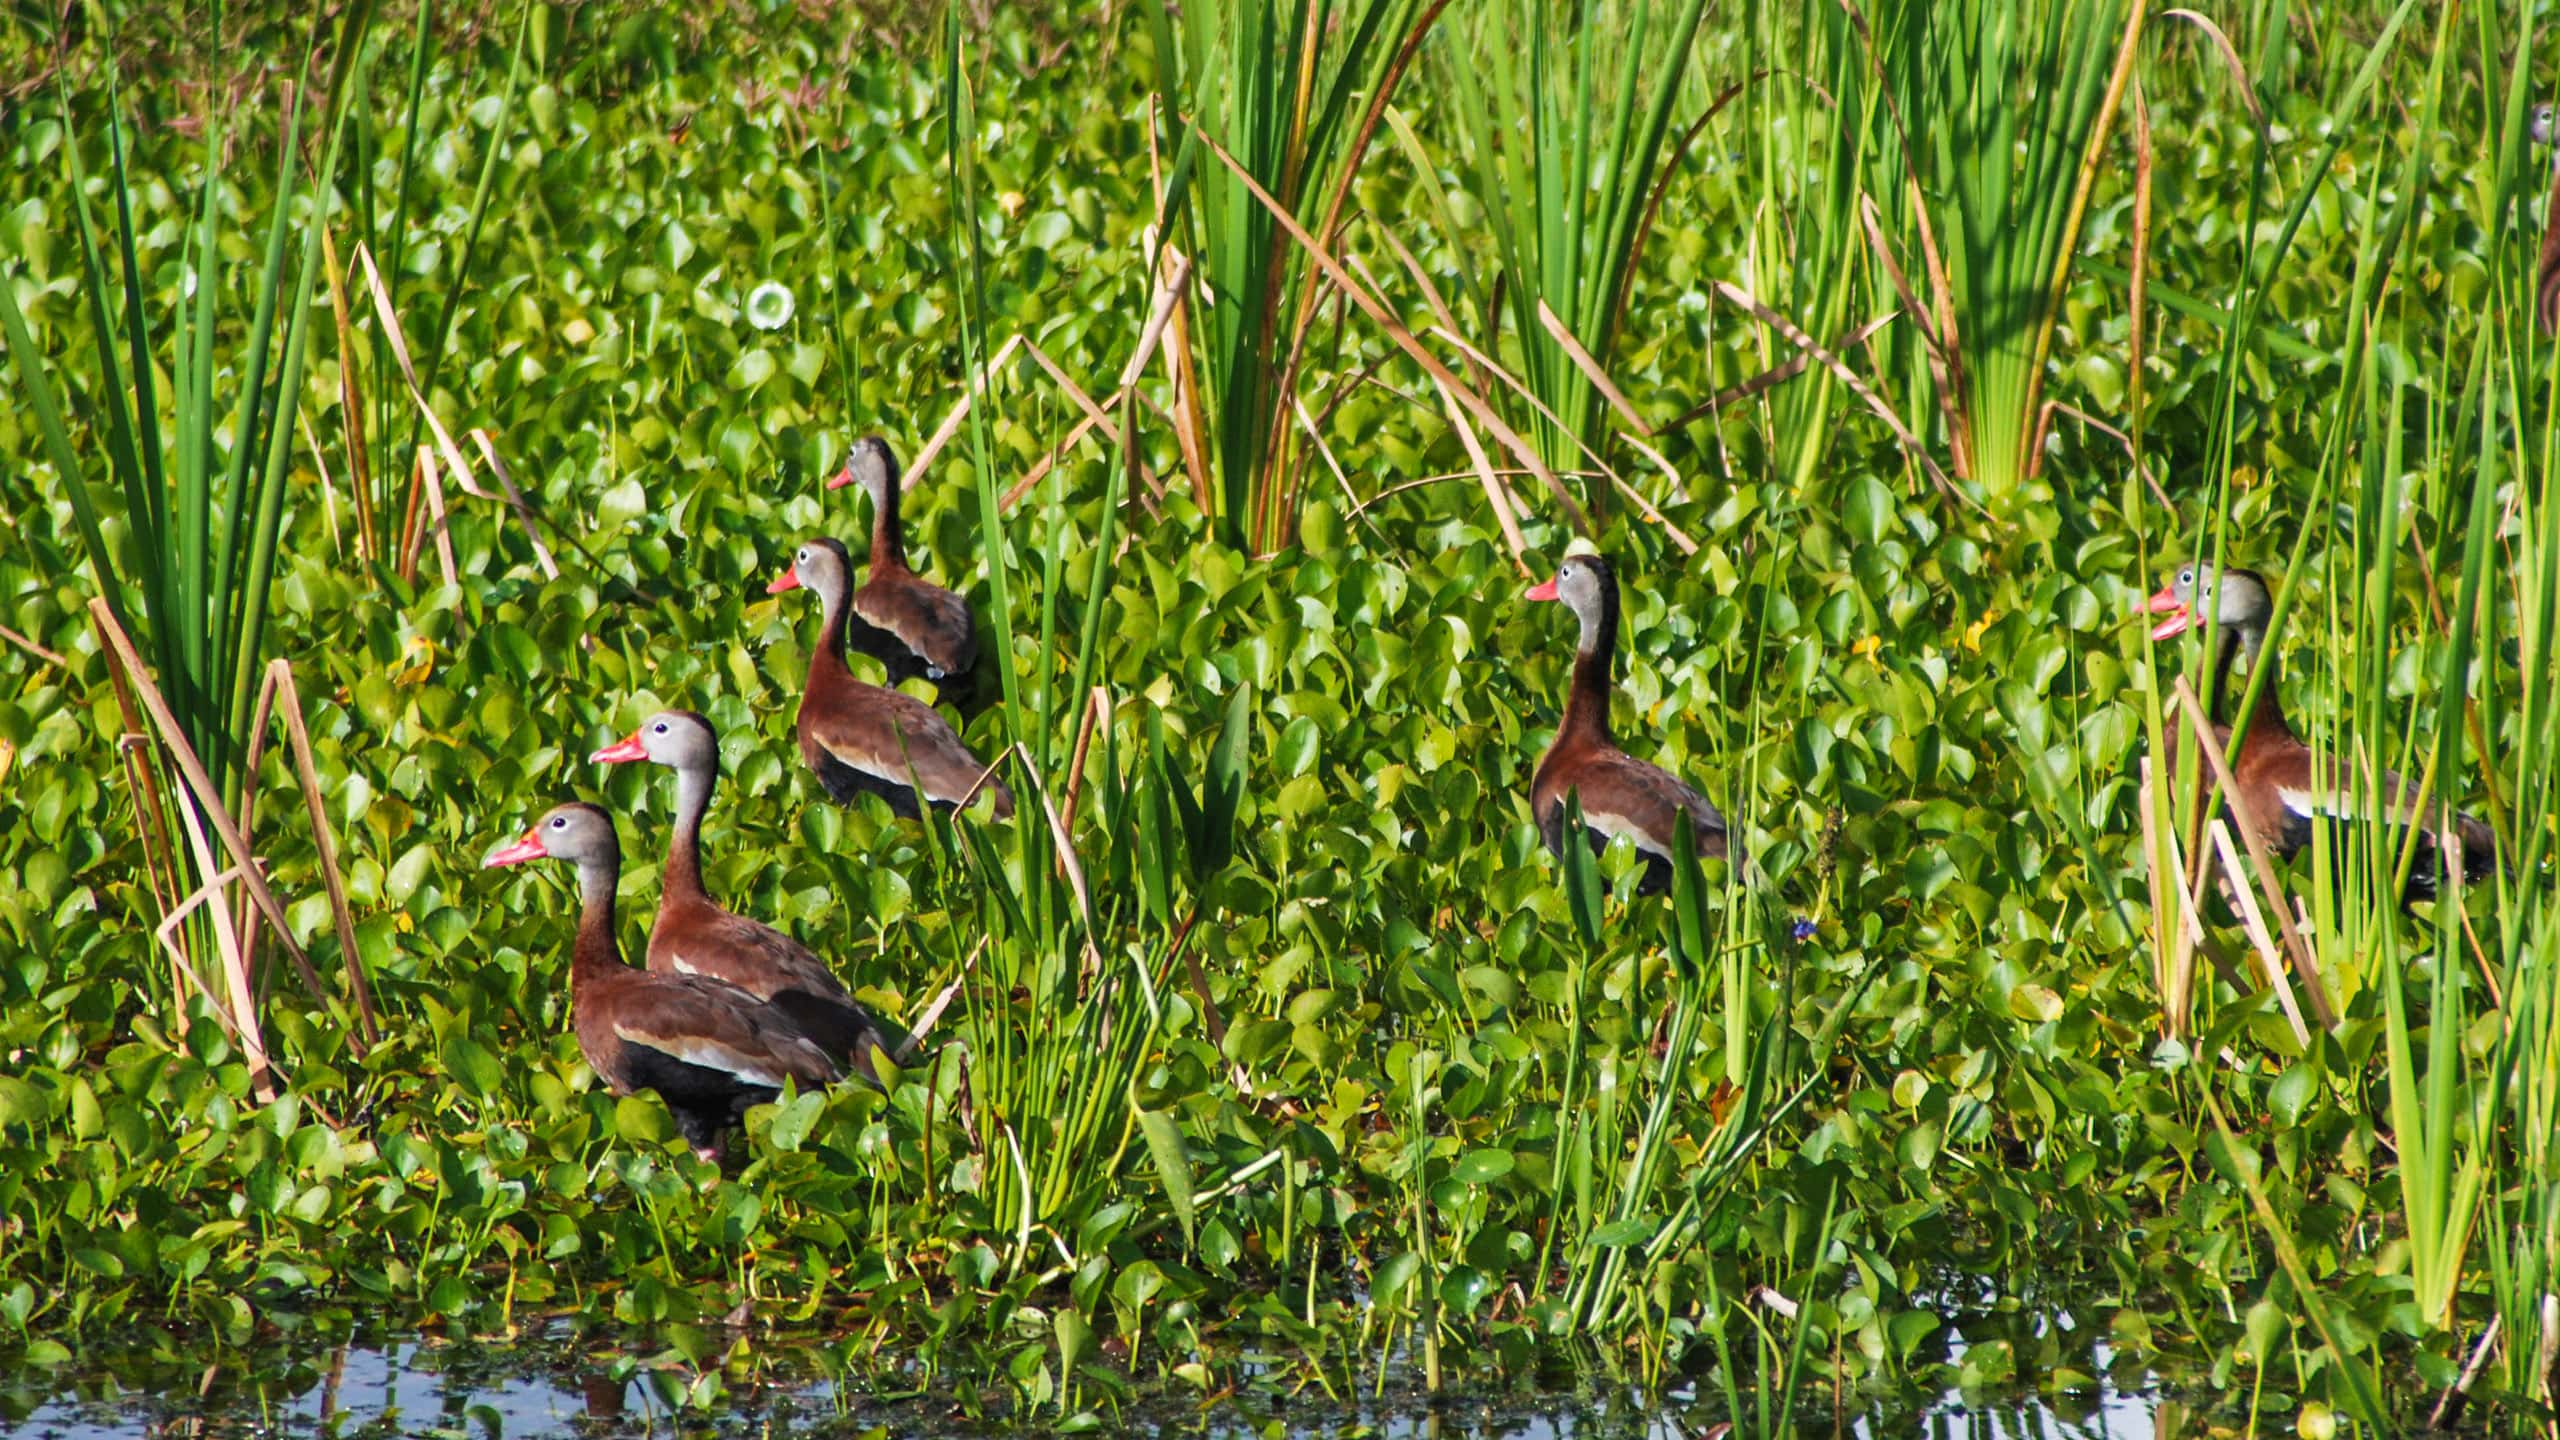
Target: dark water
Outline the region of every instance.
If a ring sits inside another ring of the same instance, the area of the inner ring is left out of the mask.
[[[0,1384],[0,1435],[46,1440],[144,1436],[194,1440],[304,1436],[346,1440],[415,1436],[470,1440],[607,1435],[886,1437],[1055,1433],[1054,1411],[1012,1422],[968,1418],[949,1393],[885,1395],[874,1381],[709,1382],[671,1356],[621,1356],[538,1337],[503,1346],[416,1339],[265,1357],[238,1366],[194,1366],[167,1355],[83,1356],[54,1372],[24,1371]],[[1650,1398],[1615,1389],[1577,1395],[1426,1396],[1390,1381],[1385,1393],[1328,1398],[1321,1389],[1238,1389],[1210,1399],[1162,1392],[1104,1414],[1100,1433],[1227,1440],[1456,1440],[1705,1440],[1724,1418],[1716,1401],[1679,1392]],[[1827,1399],[1799,1407],[1798,1432],[1808,1437],[1925,1435],[1943,1440],[2149,1440],[2187,1431],[2182,1406],[2106,1386],[2060,1398],[1947,1396],[1836,1415]],[[1731,1434],[1754,1433],[1748,1420]]]

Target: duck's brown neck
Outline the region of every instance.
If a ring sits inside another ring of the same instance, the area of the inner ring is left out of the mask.
[[[710,766],[689,765],[677,768],[676,805],[662,881],[663,894],[670,899],[697,899],[706,897],[700,870],[700,829],[716,780],[716,770]]]
[[[902,522],[900,508],[901,483],[894,473],[887,476],[873,492],[874,510],[871,543],[871,563],[874,568],[904,569]]]
[[[2223,632],[2216,661],[2213,705],[2216,715],[2232,714],[2242,693],[2256,677],[2264,654],[2264,632],[2258,629],[2234,628]],[[2270,670],[2258,688],[2259,693],[2251,712],[2243,745],[2292,738],[2294,733],[2280,707],[2277,678]]]
[[[615,894],[618,884],[618,858],[582,860],[578,868],[582,904],[580,921],[574,945],[572,971],[573,983],[600,973],[625,968],[618,949],[615,913]]]
[[[1561,736],[1587,737],[1605,743],[1611,742],[1610,711],[1614,687],[1613,666],[1618,617],[1614,596],[1604,596],[1594,616],[1584,617]]]
[[[844,667],[845,640],[850,609],[850,585],[841,589],[821,592],[822,627],[819,645],[811,660],[811,674],[813,678],[828,665],[840,670]]]

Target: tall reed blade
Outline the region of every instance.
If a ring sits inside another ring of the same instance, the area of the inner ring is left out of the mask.
[[[1177,6],[1159,3],[1154,15],[1161,118],[1176,163],[1158,243],[1186,236],[1214,304],[1195,304],[1190,331],[1209,395],[1215,484],[1202,500],[1227,543],[1267,553],[1293,539],[1305,470],[1295,403],[1305,351],[1326,292],[1318,265],[1242,178],[1198,153],[1192,128],[1224,150],[1298,225],[1331,250],[1346,223],[1350,187],[1423,34],[1449,0],[1196,0]]]
[[[1878,62],[1902,126],[1908,180],[1916,186],[1942,271],[1931,276],[1947,344],[1960,365],[1951,377],[1958,457],[1988,500],[2004,503],[2034,473],[2047,353],[2076,251],[2088,191],[2131,70],[2147,0],[1898,0],[1877,8],[1872,31]],[[1887,175],[1877,188],[1898,189],[1906,176]]]
[[[1482,9],[1462,51],[1450,51],[1446,68],[1479,199],[1491,229],[1522,381],[1544,408],[1531,428],[1550,467],[1580,469],[1603,442],[1607,407],[1587,372],[1543,320],[1550,312],[1605,373],[1617,351],[1626,290],[1642,257],[1641,215],[1665,165],[1671,117],[1689,67],[1705,0],[1628,0],[1622,4],[1558,6],[1550,0],[1509,0]]]

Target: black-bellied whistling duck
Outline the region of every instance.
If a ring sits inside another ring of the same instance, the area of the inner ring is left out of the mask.
[[[932,681],[946,700],[962,704],[977,659],[978,644],[973,615],[961,595],[920,578],[906,563],[900,514],[901,475],[889,445],[876,435],[854,441],[843,469],[828,485],[829,490],[859,484],[874,506],[869,570],[853,595],[846,643],[884,663],[892,686],[918,675]]]
[[[819,596],[823,614],[821,640],[812,653],[796,722],[803,758],[835,800],[848,804],[863,792],[881,795],[897,815],[919,817],[919,790],[923,802],[948,807],[961,803],[982,784],[993,793],[994,818],[1010,818],[1015,804],[1008,788],[972,754],[946,720],[931,707],[897,690],[863,683],[850,674],[843,657],[851,584],[851,560],[844,546],[831,539],[815,537],[796,549],[792,568],[767,587],[770,594],[805,587]]]
[[[2363,802],[2352,786],[2342,784],[2331,762],[2304,743],[2283,716],[2273,672],[2258,686],[2259,696],[2231,767],[2238,797],[2254,836],[2279,858],[2289,858],[2311,843],[2316,825],[2353,825],[2364,815]],[[2164,616],[2151,633],[2155,640],[2167,639],[2209,621],[2225,632],[2217,643],[2215,710],[2226,711],[2246,682],[2234,674],[2235,665],[2253,674],[2262,657],[2274,603],[2264,579],[2251,571],[2190,563],[2178,569],[2168,585],[2145,601],[2142,612]],[[2482,879],[2496,863],[2495,833],[2479,819],[2463,814],[2456,818],[2466,879]],[[2435,832],[2423,822],[2405,899],[2429,898],[2437,892],[2443,866]],[[2392,821],[2411,824],[2418,795],[2400,776],[2385,770],[2377,782]],[[2214,744],[2227,747],[2233,727],[2217,713],[2211,720]],[[2206,782],[2209,766],[2199,771],[2199,784]]]
[[[1620,835],[1629,838],[1645,857],[1646,871],[1639,893],[1658,893],[1668,887],[1677,826],[1690,825],[1696,855],[1725,857],[1729,841],[1725,821],[1701,794],[1663,769],[1625,754],[1614,741],[1609,713],[1614,690],[1612,665],[1619,618],[1618,590],[1609,564],[1594,554],[1569,555],[1553,579],[1526,592],[1530,601],[1562,601],[1579,620],[1579,638],[1565,715],[1556,736],[1534,773],[1531,798],[1533,816],[1547,847],[1561,859],[1564,853],[1565,796],[1577,795],[1589,843],[1596,852]]]
[[[661,884],[660,903],[646,949],[647,966],[653,972],[708,975],[727,982],[787,1014],[847,1072],[877,1085],[871,1051],[876,1048],[895,1056],[898,1044],[851,995],[821,958],[775,928],[726,910],[708,894],[702,879],[699,832],[720,770],[717,736],[705,716],[676,709],[653,716],[622,741],[593,752],[593,763],[653,762],[676,771],[676,805]]]
[[[749,1107],[774,1100],[787,1081],[807,1090],[827,1085],[839,1076],[834,1062],[788,1016],[734,986],[707,976],[657,973],[631,968],[621,959],[615,930],[615,895],[620,865],[619,841],[611,817],[594,805],[570,802],[547,812],[522,838],[487,857],[484,868],[546,858],[569,860],[577,867],[582,905],[570,972],[573,1024],[583,1056],[616,1095],[657,1092],[700,1159],[718,1160],[723,1134]]]

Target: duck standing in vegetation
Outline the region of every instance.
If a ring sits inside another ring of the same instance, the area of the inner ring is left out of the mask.
[[[661,899],[646,951],[647,969],[658,973],[707,975],[733,985],[785,1013],[845,1071],[877,1085],[872,1049],[895,1055],[898,1043],[857,1003],[829,967],[815,954],[775,928],[728,911],[710,896],[702,880],[700,832],[719,770],[718,739],[708,720],[694,711],[672,710],[651,717],[627,738],[590,755],[593,763],[653,762],[676,771],[676,807],[661,882]]]
[[[487,857],[484,868],[546,858],[569,860],[577,867],[582,905],[570,972],[573,1025],[583,1056],[616,1095],[657,1092],[699,1159],[718,1161],[724,1132],[751,1107],[774,1100],[787,1082],[807,1090],[828,1085],[839,1076],[834,1062],[787,1015],[724,981],[701,975],[652,973],[628,966],[620,956],[615,926],[615,895],[621,863],[613,820],[597,806],[570,802],[547,812],[522,838]]]
[[[2316,827],[2353,824],[2363,819],[2363,803],[2332,762],[2299,739],[2282,712],[2272,669],[2262,683],[2231,768],[2243,821],[2257,840],[2279,858],[2289,858],[2310,844]],[[2243,680],[2233,667],[2253,675],[2261,660],[2274,606],[2265,579],[2252,571],[2188,563],[2139,612],[2162,616],[2151,635],[2161,641],[2208,623],[2220,627],[2213,694],[2216,712],[2228,711]],[[2442,874],[2441,836],[2423,826],[2416,791],[2399,776],[2384,770],[2376,782],[2392,823],[2422,827],[2404,901],[2434,897]],[[2496,863],[2495,833],[2479,819],[2464,814],[2454,819],[2466,879],[2482,879]],[[2218,712],[2211,721],[2213,744],[2227,748],[2233,728]],[[2176,754],[2178,730],[2171,728],[2171,754]]]
[[[1014,798],[935,709],[897,690],[862,683],[847,668],[843,654],[850,608],[852,563],[843,544],[823,536],[805,542],[796,550],[792,568],[767,587],[773,595],[804,587],[819,596],[822,609],[821,639],[811,655],[796,724],[803,758],[836,802],[850,804],[861,793],[879,794],[901,817],[919,818],[922,803],[955,808],[984,788],[993,792],[993,818],[1006,819],[1014,813]]]
[[[843,470],[827,484],[830,490],[858,484],[870,498],[873,510],[869,571],[853,595],[846,643],[884,663],[892,687],[916,676],[931,680],[945,701],[965,708],[974,686],[972,678],[979,650],[973,615],[961,595],[923,579],[906,564],[900,508],[901,476],[890,446],[879,436],[865,436],[853,443]]]
[[[1567,556],[1553,579],[1526,592],[1531,601],[1562,601],[1579,620],[1579,637],[1565,715],[1556,736],[1533,774],[1531,811],[1546,846],[1561,859],[1565,852],[1565,796],[1576,795],[1588,841],[1596,852],[1623,834],[1641,851],[1647,868],[1639,893],[1667,890],[1677,827],[1690,826],[1696,855],[1725,857],[1729,838],[1725,821],[1701,794],[1666,770],[1626,754],[1614,741],[1609,714],[1614,691],[1613,658],[1620,614],[1617,586],[1609,563],[1595,554]]]

